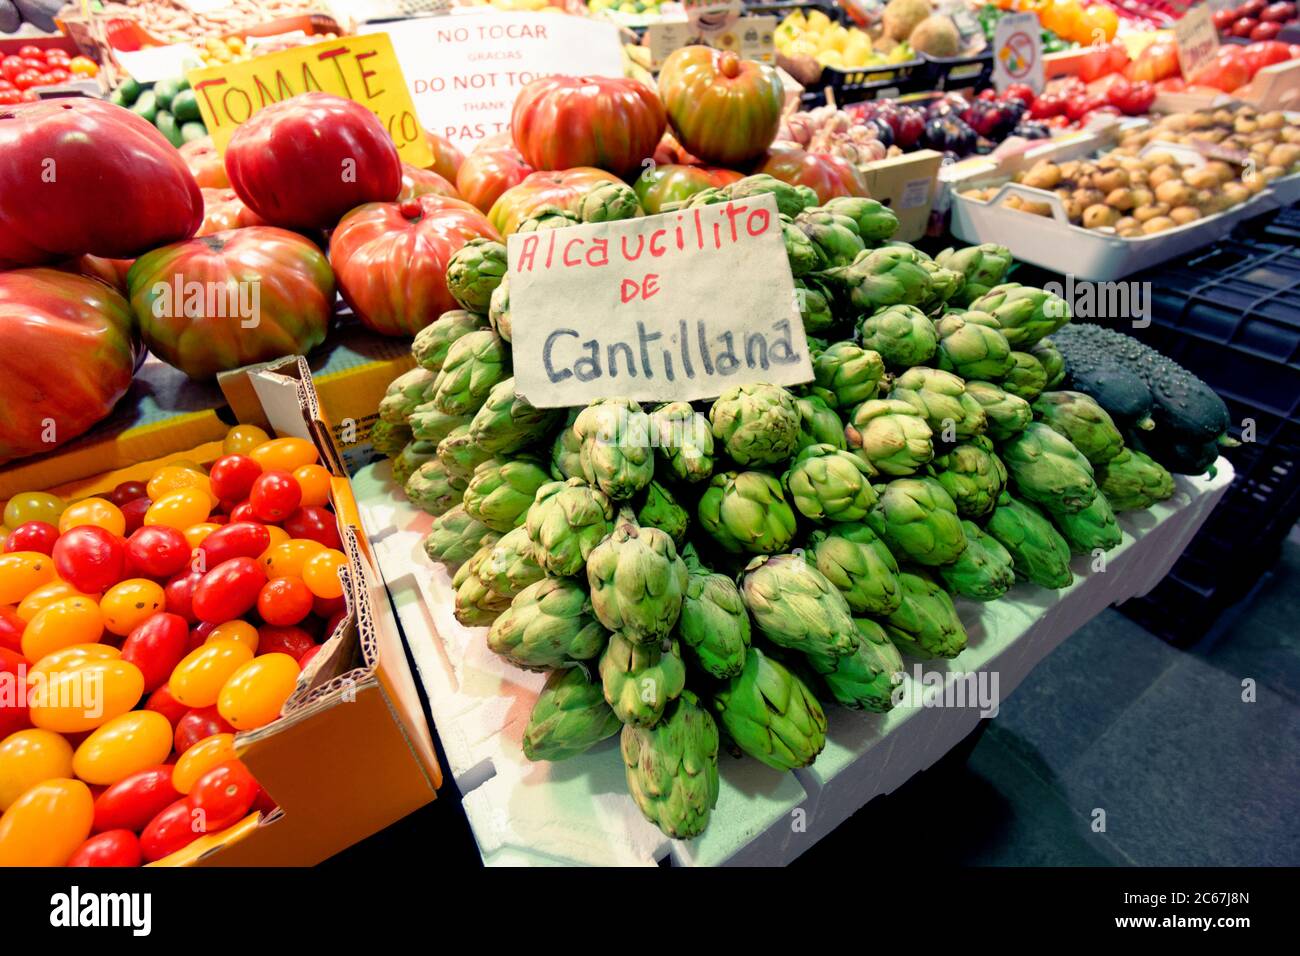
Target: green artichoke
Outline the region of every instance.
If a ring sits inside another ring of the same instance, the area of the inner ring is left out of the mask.
[[[631,514],[625,512],[616,523],[613,532],[591,551],[587,563],[587,575],[597,618],[609,629],[636,643],[652,643],[666,638],[676,625],[686,590],[688,574],[670,535],[656,528],[638,526]]]
[[[1119,546],[1122,541],[1122,532],[1117,523],[1114,512],[1104,494],[1098,494],[1091,504],[1082,510],[1071,514],[1050,514],[1051,520],[1066,542],[1072,554],[1089,554],[1098,550],[1105,552]]]
[[[814,243],[788,216],[781,215],[782,234],[788,261],[793,277],[798,278],[807,274],[818,267],[819,254]]]
[[[721,201],[739,200],[770,193],[776,200],[779,213],[785,216],[794,217],[804,210],[817,205],[818,199],[817,194],[808,186],[788,184],[767,174],[753,174],[726,186],[722,191],[725,195]]]
[[[766,384],[739,385],[728,389],[712,404],[709,417],[714,438],[739,465],[776,464],[789,458],[797,446],[800,435],[800,414],[793,395],[782,387]]]
[[[659,722],[669,704],[681,694],[685,685],[686,670],[677,641],[672,639],[647,643],[633,642],[620,632],[611,635],[598,665],[605,699],[624,725],[652,727]]]
[[[858,456],[829,444],[811,445],[800,452],[783,478],[782,483],[794,507],[807,518],[819,523],[859,521],[874,506],[877,496],[870,483],[872,470]]]
[[[644,215],[635,192],[631,187],[621,182],[603,182],[588,190],[579,201],[577,213],[583,223],[592,223],[631,219]]]
[[[576,212],[566,210],[554,205],[545,205],[534,210],[516,226],[516,231],[520,234],[567,227],[582,224]]]
[[[814,377],[820,395],[835,408],[845,411],[876,397],[885,376],[884,362],[878,353],[857,346],[850,342],[844,341],[835,343],[819,354],[813,362]]]
[[[465,415],[475,413],[484,402],[494,386],[511,375],[510,347],[495,333],[488,329],[466,333],[450,345],[446,359],[434,385],[432,400],[439,410],[450,415]]]
[[[507,273],[507,252],[504,244],[495,240],[475,237],[454,253],[448,263],[446,275],[447,288],[462,308],[470,312],[482,314],[487,312],[493,293]]]
[[[581,411],[572,426],[581,441],[580,456],[584,476],[589,484],[597,486],[614,501],[629,498],[649,483],[654,473],[653,443],[650,436],[650,419],[637,402],[626,399],[604,399],[592,403]]]
[[[1067,587],[1074,579],[1069,565],[1070,557],[1068,545],[1044,515],[1033,505],[1004,493],[985,527],[986,532],[995,539],[1011,554],[1017,578],[1030,581],[1042,587],[1053,589]]]
[[[438,444],[438,459],[444,466],[449,476],[454,476],[463,480],[467,483],[477,466],[492,457],[490,453],[481,448],[470,436],[470,424],[467,422],[452,429]]]
[[[416,440],[430,442],[436,446],[454,430],[462,425],[468,426],[472,416],[448,415],[439,410],[433,402],[427,402],[416,407],[411,414],[408,423]]]
[[[987,428],[987,417],[981,404],[974,398],[966,394],[965,383],[953,373],[925,367],[916,367],[908,370],[894,380],[889,399],[906,403],[924,417],[931,430],[946,442],[968,439],[982,433]]]
[[[981,601],[991,601],[1005,594],[1015,583],[1014,563],[1011,554],[993,537],[985,533],[971,521],[962,520],[962,527],[968,544],[956,562],[939,568],[938,572],[946,588],[953,594]]]
[[[994,452],[992,442],[981,436],[958,445],[932,462],[933,475],[953,500],[961,518],[981,518],[991,513],[1007,484],[1008,476],[1005,466]]]
[[[992,243],[984,243],[977,246],[971,246],[958,249],[949,248],[939,253],[935,260],[939,265],[963,273],[966,282],[954,298],[956,304],[965,306],[1000,284],[1013,262],[1010,250],[1003,246]]]
[[[575,576],[582,572],[592,551],[613,529],[614,509],[608,497],[600,490],[589,486],[582,479],[574,478],[564,482],[551,482],[540,487],[526,515],[525,526],[534,548],[534,557],[548,574],[564,577]]]
[[[419,466],[405,484],[405,494],[412,504],[431,515],[438,516],[461,502],[467,482],[461,478],[448,473],[445,466],[436,458]]]
[[[543,578],[522,589],[493,623],[486,639],[492,651],[522,668],[533,670],[545,670],[595,658],[605,647],[610,635],[595,618],[590,598],[585,588],[570,579]]]
[[[1064,381],[1066,374],[1065,360],[1062,354],[1056,347],[1051,339],[1045,338],[1034,344],[1029,351],[1042,365],[1047,375],[1046,389],[1055,389]]]
[[[467,514],[462,506],[457,505],[435,519],[429,533],[422,543],[427,554],[432,560],[442,562],[453,568],[460,566],[485,544],[494,544],[499,538],[498,534]]]
[[[369,437],[370,443],[376,452],[391,458],[400,454],[402,450],[414,437],[410,427],[404,423],[385,421],[379,418],[371,426]]]
[[[394,379],[387,388],[386,392],[378,407],[378,414],[382,421],[398,424],[407,423],[416,407],[425,401],[424,396],[437,376],[419,365]]]
[[[1004,335],[1014,349],[1027,349],[1071,320],[1069,305],[1060,297],[1043,290],[1023,286],[1017,283],[1005,283],[994,287],[987,293],[969,303],[969,309],[990,313],[997,319]]]
[[[1116,457],[1124,449],[1124,439],[1109,414],[1090,396],[1080,392],[1068,391],[1049,391],[1042,394],[1033,402],[1032,407],[1035,417],[1069,440],[1095,467],[1103,465]]]
[[[755,648],[750,648],[743,670],[713,695],[712,705],[723,727],[742,752],[779,771],[789,771],[810,765],[825,747],[827,722],[823,709],[812,692],[801,680],[782,665]]]
[[[657,528],[667,533],[678,547],[684,542],[689,525],[689,515],[676,500],[668,488],[656,481],[651,481],[634,501],[636,520],[642,526]]]
[[[858,337],[862,347],[877,352],[888,366],[895,369],[905,369],[928,363],[934,356],[938,347],[938,334],[934,324],[923,312],[911,305],[898,305],[878,310],[864,318],[858,330]]]
[[[739,673],[743,667],[751,639],[750,619],[739,589],[728,576],[715,573],[701,564],[693,547],[688,544],[682,554],[688,570],[688,583],[677,627],[677,633],[698,665],[713,678],[726,679]]]
[[[454,615],[457,621],[466,626],[484,626],[492,624],[503,611],[507,610],[511,602],[510,598],[492,591],[478,573],[478,568],[491,550],[493,543],[486,543],[457,570],[453,583],[456,590]]]
[[[431,461],[436,462],[437,445],[433,442],[423,441],[417,439],[408,443],[396,457],[392,459],[391,467],[393,480],[398,484],[405,486],[409,479],[420,466]]]
[[[847,449],[885,476],[904,476],[913,474],[933,458],[932,431],[924,416],[908,402],[885,399],[865,402],[854,410],[845,429]]]
[[[913,656],[924,658],[954,658],[967,646],[967,635],[950,596],[929,578],[915,573],[903,572],[898,576],[903,598],[900,608],[889,616],[885,623],[885,632],[898,649]]]
[[[459,338],[471,332],[488,329],[484,316],[462,310],[452,310],[444,313],[431,324],[421,329],[415,336],[412,343],[412,353],[418,365],[435,374],[441,371],[451,345]]]
[[[1032,410],[1028,402],[1018,396],[1012,395],[995,385],[985,382],[967,381],[966,394],[976,400],[985,411],[987,422],[987,436],[996,441],[1005,441],[1020,433],[1032,421]]]
[[[464,492],[463,504],[467,513],[497,532],[504,533],[522,524],[539,488],[551,482],[549,473],[538,459],[522,457],[514,459],[490,459],[477,467]]]
[[[751,471],[739,473],[731,472],[715,475],[698,504],[697,516],[701,525],[725,550],[735,553],[771,554],[786,549],[795,536],[796,520],[794,512],[785,499],[780,482],[774,476],[761,472]]]
[[[1047,380],[1046,370],[1032,354],[1014,351],[1010,354],[1014,362],[1009,372],[1000,379],[1001,388],[1009,393],[1032,403],[1045,389]]]
[[[876,200],[864,197],[835,197],[826,202],[822,208],[826,211],[852,219],[856,225],[858,235],[866,242],[889,240],[896,231],[899,224],[898,218],[891,209]]]
[[[572,427],[572,419],[558,431],[552,444],[551,457],[551,476],[559,482],[574,478],[585,480],[581,465],[581,440]]]
[[[1098,492],[1093,476],[1093,467],[1069,440],[1044,424],[1033,421],[1024,431],[1001,445],[1001,456],[1018,496],[1056,513],[1072,513],[1082,510],[1092,503]]]
[[[1172,497],[1175,487],[1172,475],[1161,465],[1142,452],[1135,449],[1123,448],[1119,454],[1096,470],[1096,479],[1100,490],[1105,496],[1114,511],[1146,509],[1156,502]]]
[[[851,611],[856,614],[888,615],[898,608],[902,599],[897,579],[899,569],[896,559],[885,543],[865,524],[859,523],[836,524],[826,531],[818,531],[809,536],[805,556],[844,597]]]
[[[796,452],[815,444],[828,444],[842,450],[847,448],[843,423],[833,408],[822,397],[815,395],[809,395],[795,399],[800,413],[801,425],[800,437]]]
[[[917,564],[932,566],[947,564],[957,560],[966,544],[954,502],[938,481],[932,478],[898,478],[885,485],[876,506],[865,519],[868,526],[881,537],[895,554]]]
[[[490,590],[504,597],[513,598],[527,587],[543,579],[545,573],[535,558],[532,544],[525,527],[516,527],[497,541],[485,557],[478,564],[477,573]]]
[[[815,667],[824,672],[833,666],[834,659],[853,652],[855,632],[847,602],[837,588],[819,571],[798,554],[756,557],[745,569],[741,583],[741,595],[760,631],[775,644],[808,654]]]
[[[925,256],[909,246],[901,245],[862,251],[850,265],[826,270],[824,274],[839,298],[842,290],[857,308],[866,312],[875,312],[890,306],[902,304],[917,306],[929,297],[931,290],[930,272],[924,264]]]
[[[829,268],[849,265],[865,247],[859,235],[856,221],[848,216],[840,215],[825,209],[813,208],[804,211],[795,218],[794,223],[812,242],[817,258],[815,269],[823,271]]]
[[[515,379],[511,377],[500,382],[491,389],[482,405],[473,416],[470,425],[470,439],[482,449],[494,455],[508,455],[536,442],[551,430],[564,415],[559,409],[537,409],[523,398],[515,394]]]
[[[984,313],[950,313],[940,318],[936,324],[939,340],[937,357],[939,368],[956,374],[966,380],[999,379],[1009,373],[1014,363],[1011,354],[1011,347],[997,326],[996,320]]]
[[[661,406],[651,414],[651,432],[658,457],[678,479],[690,482],[706,480],[712,475],[714,463],[714,438],[708,420],[685,402],[675,402]]]
[[[932,313],[938,310],[960,293],[964,286],[965,278],[963,273],[945,268],[933,260],[925,258],[920,263],[929,275],[929,291],[919,307],[925,312]]]
[[[622,729],[621,747],[629,792],[645,817],[668,836],[677,839],[691,839],[703,833],[719,794],[718,764],[719,732],[713,719],[690,691],[683,691],[656,726],[649,729],[628,725]]]
[[[804,276],[795,280],[796,302],[806,334],[811,335],[830,330],[837,324],[833,309],[832,295],[819,280],[811,276]]]
[[[523,752],[529,761],[557,761],[576,756],[618,732],[623,725],[605,701],[601,686],[590,679],[581,667],[565,667],[550,673],[535,703],[523,736]]]
[[[505,342],[512,342],[512,321],[510,311],[509,283],[508,275],[503,277],[501,282],[493,292],[489,304],[487,315],[490,326]]]
[[[904,664],[901,655],[877,622],[864,618],[856,618],[855,651],[834,660],[834,669],[821,675],[821,679],[833,698],[841,705],[851,709],[883,713],[892,709],[895,677],[903,672]]]

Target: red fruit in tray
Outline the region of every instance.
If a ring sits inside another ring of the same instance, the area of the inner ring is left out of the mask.
[[[1296,18],[1297,12],[1296,4],[1292,2],[1275,2],[1267,5],[1259,14],[1257,18],[1264,22],[1270,22],[1285,24]]]
[[[1259,21],[1251,17],[1242,17],[1233,24],[1231,31],[1232,35],[1240,37],[1249,37],[1252,31],[1259,25]]]
[[[1265,41],[1275,39],[1279,34],[1283,28],[1283,24],[1276,22],[1260,21],[1249,34],[1249,38],[1253,41]]]

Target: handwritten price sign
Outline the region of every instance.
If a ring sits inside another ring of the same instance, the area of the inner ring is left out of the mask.
[[[1213,24],[1209,6],[1199,5],[1191,9],[1173,25],[1182,76],[1190,82],[1194,75],[1215,59],[1219,45],[1219,35]]]

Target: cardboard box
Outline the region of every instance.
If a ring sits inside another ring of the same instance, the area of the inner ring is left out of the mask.
[[[937,177],[943,158],[941,153],[933,150],[920,150],[867,164],[864,169],[869,195],[891,208],[899,218],[899,227],[893,238],[902,241],[914,241],[924,236],[937,190]]]

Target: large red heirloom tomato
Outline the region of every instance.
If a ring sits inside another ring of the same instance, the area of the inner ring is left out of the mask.
[[[461,197],[486,213],[506,190],[520,183],[535,170],[524,159],[507,133],[492,137],[480,143],[461,165],[456,177],[456,185]]]
[[[784,95],[781,80],[774,69],[753,61],[743,60],[735,53],[697,45],[677,49],[665,61],[658,77],[658,88],[671,126],[678,140],[685,149],[705,162],[734,166],[761,155],[774,140],[779,127]]]
[[[396,201],[400,202],[426,194],[434,194],[454,198],[461,198],[454,185],[446,177],[431,169],[422,169],[403,162],[402,167],[402,185]]]
[[[412,335],[458,305],[446,287],[446,269],[451,256],[474,237],[499,239],[498,233],[478,210],[462,200],[428,194],[400,203],[370,203],[356,209],[343,218],[331,236],[330,259],[337,275],[340,292],[360,320],[372,330],[389,335]]]
[[[229,188],[230,184],[221,155],[217,152],[210,136],[204,136],[186,143],[179,148],[179,152],[188,168],[201,188]]]
[[[210,378],[223,371],[307,351],[324,340],[331,318],[334,299],[334,277],[326,257],[312,242],[295,233],[268,226],[255,226],[218,233],[161,248],[138,258],[128,273],[129,296],[147,346],[159,358],[196,379]]]
[[[792,144],[782,144],[774,147],[755,172],[765,173],[791,185],[804,185],[814,189],[820,204],[839,196],[869,196],[865,178],[858,168],[845,159],[829,154],[808,152]]]
[[[502,193],[489,212],[488,218],[503,237],[513,233],[521,222],[542,207],[551,206],[575,213],[583,196],[596,186],[606,182],[622,182],[617,177],[601,169],[578,167],[561,171],[541,171],[530,174],[519,183]]]
[[[554,76],[532,80],[518,94],[512,111],[511,130],[516,145],[528,163],[538,170],[560,170],[584,166],[601,168],[625,177],[637,173],[643,160],[652,155],[665,129],[665,111],[654,91],[638,81],[622,78]]]
[[[88,255],[84,255],[56,265],[59,270],[97,279],[109,285],[124,296],[127,294],[126,275],[134,259],[109,259]]]
[[[203,206],[199,188],[176,149],[151,124],[128,110],[92,98],[62,98],[0,109],[0,268],[45,264],[87,253],[108,258],[131,258],[155,246],[192,236],[202,220]]]
[[[426,130],[424,136],[433,154],[433,161],[426,168],[435,172],[450,182],[454,182],[464,157],[460,150],[446,138]]]
[[[292,229],[331,228],[346,212],[366,202],[394,200],[401,187],[401,164],[395,145],[376,116],[361,104],[325,93],[306,93],[275,103],[259,111],[235,131],[226,150],[225,163],[231,186],[247,206],[270,224]]]
[[[202,188],[205,212],[204,220],[196,236],[204,236],[234,229],[266,224],[247,207],[232,189]]]
[[[140,351],[136,335],[136,325],[128,302],[117,292],[99,280],[42,267],[0,273],[0,390],[0,461],[48,450],[77,436],[105,417],[130,385]]]
[[[648,215],[658,214],[665,204],[684,201],[704,189],[722,187],[743,178],[741,173],[721,168],[685,165],[659,165],[645,170],[633,185],[640,204]]]

